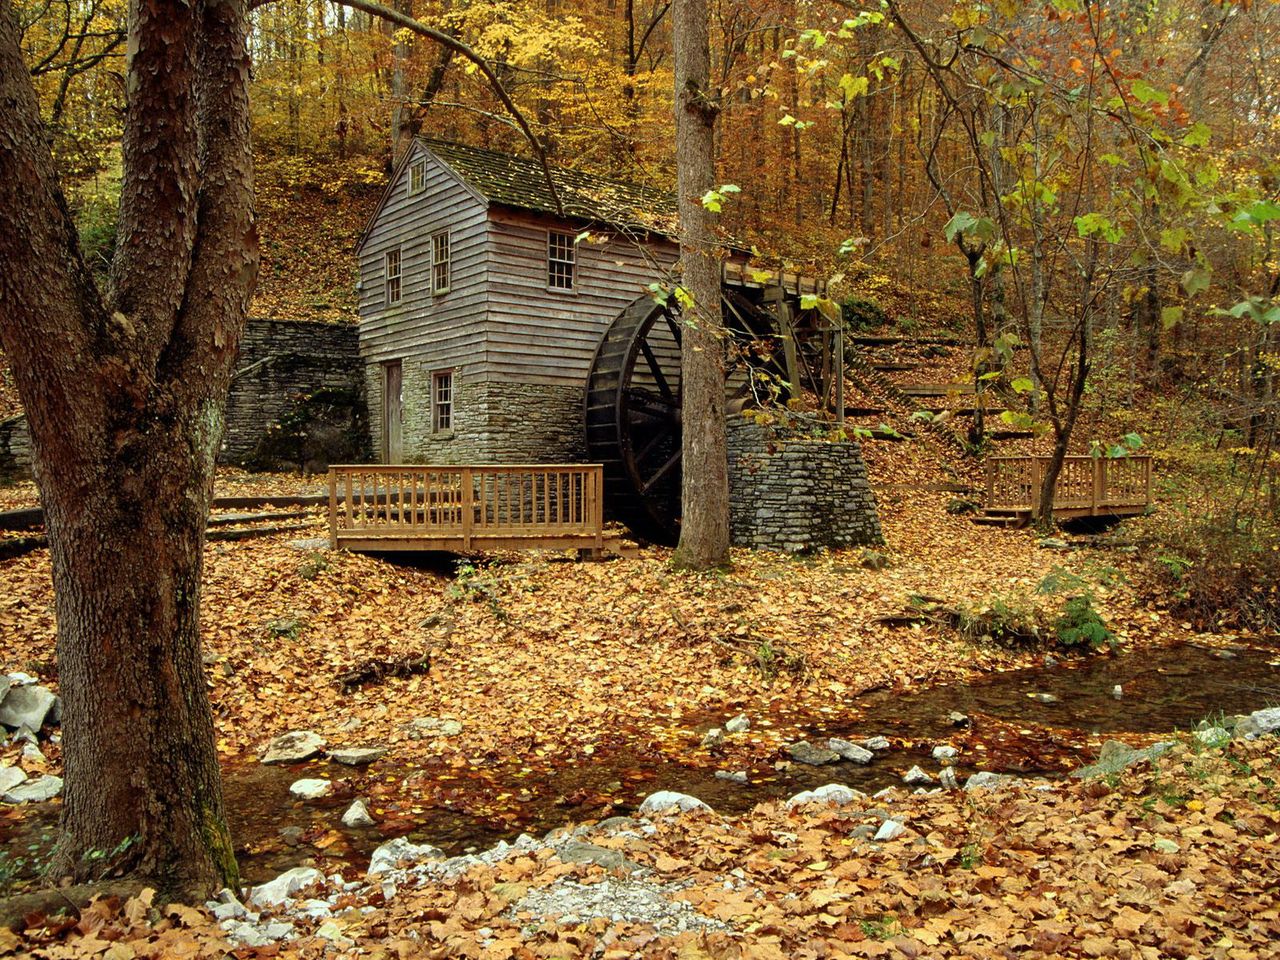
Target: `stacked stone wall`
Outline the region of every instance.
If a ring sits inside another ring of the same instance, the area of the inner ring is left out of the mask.
[[[792,430],[762,425],[742,416],[730,416],[728,433],[731,535],[735,545],[797,553],[818,549],[878,545],[884,543],[876,506],[858,441],[837,441],[805,435]]]

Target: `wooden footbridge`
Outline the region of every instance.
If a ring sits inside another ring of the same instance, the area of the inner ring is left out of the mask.
[[[1129,456],[1118,458],[1097,458],[1089,456],[1067,456],[1064,461],[1055,488],[1053,515],[1059,519],[1086,517],[1118,517],[1140,515],[1148,510],[1152,501],[1152,460],[1150,456]],[[985,513],[974,519],[980,523],[1001,526],[1025,526],[1038,514],[1040,493],[1051,457],[1046,456],[995,456],[987,460]]]
[[[619,541],[604,532],[602,466],[598,464],[553,464],[549,465],[470,465],[448,466],[391,465],[340,465],[329,468],[329,532],[331,545],[358,551],[436,551],[459,552],[516,549],[577,549],[592,557],[619,551]]]

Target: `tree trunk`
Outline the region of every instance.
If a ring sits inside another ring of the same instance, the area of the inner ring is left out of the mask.
[[[714,186],[714,132],[717,108],[709,89],[709,37],[707,0],[677,0],[673,7],[675,44],[675,91],[682,283],[693,304],[687,308],[682,340],[682,526],[674,561],[677,566],[701,570],[724,565],[729,558],[729,523],[723,326],[721,316],[720,264],[712,214],[701,204],[701,197]]]
[[[105,870],[148,878],[165,895],[195,896],[239,880],[223,812],[212,718],[200,655],[198,616],[203,537],[226,394],[258,262],[248,104],[249,64],[244,0],[162,1],[131,6],[121,205],[110,300],[102,298],[83,260],[18,46],[11,0],[0,0],[0,345],[9,356],[31,430],[34,470],[47,518],[55,593],[65,773],[62,831],[50,871],[91,878]]]

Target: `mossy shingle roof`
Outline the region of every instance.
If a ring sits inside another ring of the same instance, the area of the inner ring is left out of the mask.
[[[642,229],[674,236],[677,223],[676,199],[672,194],[639,185],[552,166],[551,178],[559,195],[565,216],[622,227]],[[450,142],[423,138],[422,144],[491,203],[542,213],[557,214],[557,207],[541,164],[535,160]]]

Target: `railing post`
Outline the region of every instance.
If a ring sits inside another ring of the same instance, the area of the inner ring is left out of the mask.
[[[597,556],[601,556],[603,549],[603,508],[602,485],[602,465],[597,465],[591,469],[592,503],[592,521],[594,525]]]
[[[471,550],[473,527],[474,496],[473,485],[473,475],[470,467],[462,467],[462,532],[464,549]]]
[[[1040,512],[1045,474],[1043,459],[1038,456],[1033,456],[1031,463],[1031,502],[1030,507],[1033,517],[1040,519]],[[1051,494],[1051,508],[1052,510],[1053,499]]]
[[[987,508],[991,508],[995,506],[994,500],[995,480],[995,470],[996,462],[994,458],[988,458],[986,465],[986,504]]]
[[[1106,461],[1101,457],[1094,457],[1092,464],[1091,515],[1096,516],[1103,501],[1106,487]]]
[[[331,549],[337,549],[337,472],[335,467],[331,465],[328,471],[329,499],[329,540]]]

